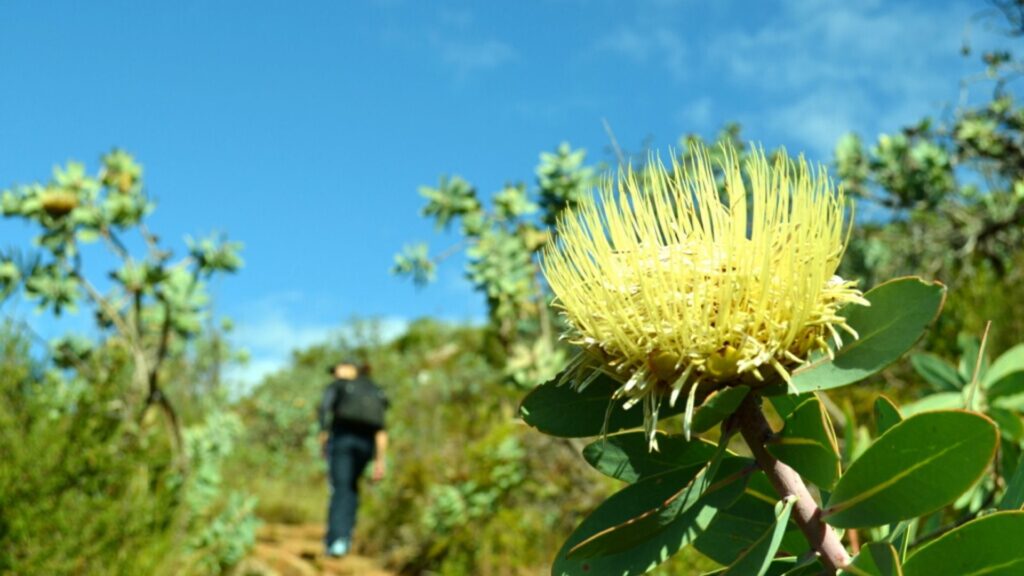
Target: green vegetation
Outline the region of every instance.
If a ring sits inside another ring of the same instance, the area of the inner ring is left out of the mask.
[[[145,218],[155,208],[144,192],[141,168],[128,153],[115,151],[102,157],[100,173],[91,177],[79,163],[55,169],[52,181],[4,190],[1,200],[4,218],[25,220],[36,232],[34,253],[10,251],[0,261],[3,294],[37,301],[39,310],[58,315],[85,305],[95,314],[93,337],[71,334],[42,345],[45,358],[34,358],[30,345],[40,339],[27,325],[6,323],[0,336],[4,359],[0,373],[0,462],[0,572],[9,573],[219,574],[242,559],[256,536],[251,497],[223,489],[222,465],[240,431],[239,419],[229,411],[219,384],[219,366],[230,359],[221,328],[211,327],[205,285],[209,277],[239,269],[238,245],[214,239],[188,243],[189,255],[177,261],[147,228]],[[102,241],[114,258],[115,268],[102,275],[83,255],[83,244]],[[133,254],[124,238],[131,233],[139,238],[143,247]]]
[[[827,523],[844,530],[842,544],[854,557],[850,574],[931,574],[954,565],[958,574],[1015,565],[1022,560],[1004,538],[1019,532],[1024,494],[1024,377],[1024,291],[1024,111],[1006,85],[1022,64],[1009,52],[982,53],[988,85],[973,83],[967,105],[868,143],[851,134],[837,144],[832,171],[858,201],[859,216],[840,275],[858,281],[873,307],[842,311],[862,339],[830,360],[793,372],[792,389],[739,385],[704,391],[659,412],[658,454],[649,453],[641,405],[626,411],[614,393],[623,383],[602,373],[578,392],[579,374],[557,378],[577,351],[558,338],[566,327],[540,268],[540,251],[558,235],[558,217],[587,198],[606,167],[588,163],[585,151],[564,144],[542,155],[529,183],[517,178],[487,199],[458,175],[421,189],[424,217],[459,235],[459,243],[433,256],[425,244],[411,245],[395,259],[393,270],[417,283],[429,282],[448,256],[464,250],[467,276],[487,303],[487,322],[473,327],[420,318],[394,339],[384,340],[373,321],[354,323],[342,337],[293,352],[291,362],[241,398],[229,401],[221,369],[244,356],[229,346],[230,322],[215,320],[207,292],[210,278],[242,270],[238,244],[217,237],[189,242],[178,260],[145,223],[154,206],[145,192],[141,165],[121,150],[103,156],[96,175],[74,162],[56,170],[50,180],[1,192],[2,217],[30,225],[35,243],[0,252],[0,296],[34,302],[42,312],[58,316],[82,308],[96,319],[91,331],[44,342],[29,326],[8,320],[0,331],[0,574],[227,574],[252,551],[260,523],[322,523],[326,504],[325,466],[316,443],[315,408],[327,379],[323,368],[342,355],[365,357],[392,400],[389,473],[381,483],[365,486],[356,549],[401,574],[510,575],[600,573],[618,568],[684,575],[719,569],[728,574],[817,573],[820,565],[802,562],[809,545],[797,523],[799,505],[781,496],[748,456],[782,460],[818,492]],[[776,435],[763,439],[737,425],[757,397]],[[748,154],[739,125],[729,125],[715,139]],[[678,143],[680,161],[706,142],[689,134]],[[648,165],[620,154],[641,175]],[[714,172],[720,190],[727,189],[726,175]],[[888,281],[908,274],[928,280]],[[1006,4],[1011,22],[1021,9]]]

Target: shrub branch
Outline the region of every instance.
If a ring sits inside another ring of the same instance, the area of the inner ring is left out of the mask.
[[[761,410],[758,397],[752,395],[747,397],[741,405],[736,415],[736,423],[759,466],[766,474],[780,497],[785,498],[792,495],[797,498],[793,514],[797,524],[825,566],[832,574],[849,564],[851,558],[834,530],[821,519],[822,512],[799,474],[794,470],[771,455],[765,447],[765,442],[770,439],[773,433]]]

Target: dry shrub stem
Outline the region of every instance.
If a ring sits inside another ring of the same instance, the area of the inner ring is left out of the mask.
[[[822,513],[803,480],[797,472],[771,455],[765,447],[765,442],[770,439],[773,433],[759,406],[760,399],[752,394],[746,398],[737,412],[735,422],[759,466],[766,474],[780,497],[785,498],[791,495],[798,497],[793,512],[794,519],[812,547],[818,554],[822,563],[833,574],[850,563],[850,557],[834,530],[821,519]]]

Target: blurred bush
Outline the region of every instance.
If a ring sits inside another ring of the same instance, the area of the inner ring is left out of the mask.
[[[255,539],[254,501],[245,495],[223,491],[222,463],[243,430],[236,415],[211,408],[204,422],[186,427],[184,434],[189,463],[186,474],[177,466],[170,440],[157,418],[126,418],[122,396],[130,381],[131,362],[127,353],[113,345],[97,349],[76,374],[52,368],[31,356],[28,336],[6,323],[0,331],[0,470],[0,574],[221,574],[244,558]]]
[[[97,368],[90,382],[69,378],[31,359],[27,338],[7,325],[0,334],[0,504],[0,574],[86,574],[90,573],[155,574],[172,547],[176,505],[182,494],[172,479],[170,450],[162,436],[122,418],[120,399],[128,360],[115,351],[92,363]]]

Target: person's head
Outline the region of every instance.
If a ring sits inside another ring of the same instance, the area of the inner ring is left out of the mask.
[[[335,364],[327,370],[334,378],[344,380],[354,380],[359,376],[360,371],[356,362],[349,360],[344,360]]]

